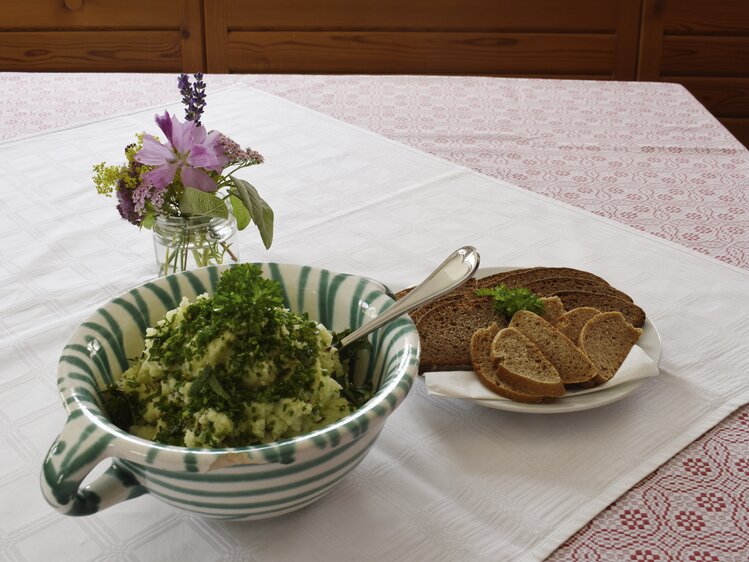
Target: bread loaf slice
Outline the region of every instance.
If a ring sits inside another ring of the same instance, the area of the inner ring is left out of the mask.
[[[603,282],[591,279],[576,277],[550,277],[526,282],[523,286],[540,296],[551,296],[562,291],[585,291],[607,295],[619,298],[627,301],[632,302],[632,298],[625,293]]]
[[[434,308],[443,304],[454,301],[457,299],[475,298],[475,279],[469,279],[465,283],[442,296],[419,307],[413,310],[409,314],[415,324],[425,313]],[[394,295],[397,301],[402,299],[412,291],[414,287],[409,287],[398,292]]]
[[[564,384],[570,384],[583,383],[592,379],[596,376],[596,368],[590,360],[576,345],[544,319],[533,313],[525,310],[516,312],[508,326],[515,328],[537,345],[541,352],[546,358],[557,370]]]
[[[511,270],[500,272],[480,278],[476,279],[476,288],[489,288],[494,287],[503,283],[505,279],[511,276],[519,275],[534,270],[543,269],[542,268],[535,268],[526,268]]]
[[[555,325],[555,327],[573,342],[578,343],[580,332],[585,324],[589,320],[594,316],[602,312],[594,307],[578,307],[566,312],[560,316]]]
[[[466,300],[458,298],[444,303],[429,310],[416,323],[421,342],[420,372],[446,370],[459,370],[470,369],[472,364],[470,351],[472,334],[477,330],[496,322],[506,328],[507,322],[494,311],[492,298],[487,297]]]
[[[589,272],[573,268],[561,267],[535,267],[533,268],[525,268],[499,274],[496,274],[496,280],[490,276],[477,280],[477,286],[482,287],[492,286],[502,283],[511,288],[525,286],[526,283],[532,282],[540,279],[558,277],[586,279],[604,285],[608,285],[607,281],[600,277]]]
[[[595,366],[598,373],[594,381],[601,385],[611,379],[618,370],[631,349],[641,335],[643,330],[635,327],[619,312],[603,312],[591,318],[583,327],[580,333],[578,341],[580,349],[585,353]]]
[[[544,309],[542,317],[550,323],[554,325],[565,312],[564,306],[560,298],[553,296],[555,297],[544,297],[540,299],[544,305]]]
[[[569,310],[580,307],[587,306],[593,307],[605,312],[614,311],[618,311],[622,313],[627,320],[635,327],[642,327],[645,320],[645,312],[638,306],[633,303],[615,297],[584,291],[564,291],[555,293],[562,301],[566,309]]]
[[[491,358],[490,351],[493,341],[500,330],[499,324],[492,324],[488,327],[478,329],[472,334],[470,342],[470,355],[473,370],[482,384],[491,391],[501,396],[518,402],[529,403],[538,403],[547,400],[544,396],[531,394],[523,391],[515,386],[499,379]]]
[[[458,303],[463,301],[465,297],[458,295],[454,295],[448,296],[446,295],[434,301],[425,304],[411,311],[409,315],[414,323],[417,324],[421,318],[433,309]]]
[[[499,331],[492,341],[490,352],[492,362],[496,370],[495,377],[501,381],[529,394],[536,394],[551,397],[558,397],[564,395],[565,388],[558,372],[554,367],[544,356],[535,344],[514,328],[506,328]]]

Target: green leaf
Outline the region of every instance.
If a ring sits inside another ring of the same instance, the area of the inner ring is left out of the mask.
[[[208,379],[208,384],[211,389],[218,395],[225,399],[227,401],[231,401],[230,397],[219,381],[215,374],[212,374]]]
[[[152,229],[156,219],[154,214],[152,212],[148,212],[143,218],[141,223],[141,227],[148,229]]]
[[[198,395],[213,374],[213,368],[210,366],[206,366],[201,372],[193,381],[189,391],[189,395],[194,397]]]
[[[251,217],[247,208],[237,196],[230,194],[230,201],[237,223],[237,228],[241,231],[249,225],[251,221]]]
[[[527,310],[536,314],[542,315],[544,311],[544,304],[540,297],[525,287],[509,288],[503,283],[494,287],[477,289],[474,293],[478,296],[488,296],[493,298],[493,305],[495,310],[509,319],[519,310]]]
[[[190,187],[186,187],[179,203],[179,207],[182,214],[190,216],[204,216],[224,218],[228,218],[228,208],[222,199],[211,193],[204,192]]]
[[[273,237],[274,215],[272,210],[268,204],[260,197],[255,187],[250,184],[246,181],[230,176],[233,183],[233,188],[232,193],[242,201],[248,211],[251,218],[257,226],[266,249],[271,247]]]

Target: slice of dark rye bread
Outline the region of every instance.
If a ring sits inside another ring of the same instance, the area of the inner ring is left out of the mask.
[[[642,333],[642,329],[633,327],[620,312],[603,312],[593,317],[583,326],[578,339],[578,344],[581,350],[586,354],[596,367],[598,373],[595,379],[595,383],[602,384],[611,379],[617,371]]]
[[[557,370],[564,384],[571,384],[584,383],[593,379],[597,373],[595,366],[582,351],[578,349],[577,345],[541,317],[527,310],[521,310],[514,314],[509,326],[518,330],[538,347],[542,354]]]
[[[568,290],[587,290],[617,296],[626,300],[632,300],[626,294],[610,286],[605,280],[591,273],[573,268],[553,267],[535,267],[531,268],[517,269],[498,273],[477,279],[471,279],[464,284],[439,298],[418,308],[411,312],[411,316],[415,323],[426,311],[441,303],[446,303],[457,297],[469,299],[476,298],[475,290],[479,288],[492,287],[499,285],[507,280],[506,285],[511,288],[525,286],[529,283],[535,283],[534,287],[526,287],[540,296],[553,296],[553,291]],[[412,288],[407,288],[397,292],[394,296],[398,300],[409,294]]]
[[[577,344],[580,332],[585,324],[593,317],[601,313],[601,311],[592,307],[578,307],[562,314],[554,324],[556,328],[571,340]]]
[[[538,296],[552,296],[561,291],[584,291],[613,296],[629,302],[633,302],[632,298],[625,293],[609,285],[588,279],[577,277],[548,277],[524,282],[522,286],[530,290]]]
[[[543,396],[530,394],[525,392],[513,385],[499,379],[490,354],[491,344],[501,328],[496,324],[492,324],[487,327],[476,330],[470,340],[470,350],[471,366],[479,380],[487,389],[501,396],[518,402],[529,403],[539,403],[549,400]]]
[[[462,285],[450,291],[444,295],[413,310],[409,313],[414,323],[429,310],[438,305],[452,301],[457,298],[460,299],[473,298],[475,289],[475,279],[470,279]],[[414,287],[409,287],[394,294],[396,300],[400,300],[411,292]]]
[[[550,397],[557,397],[565,395],[565,388],[558,371],[544,356],[536,345],[515,328],[508,327],[499,331],[492,341],[490,352],[491,358],[496,370],[495,377],[505,383],[517,388],[526,393]]]
[[[471,279],[461,286],[441,298],[470,293],[476,288],[493,287],[502,283],[505,278],[509,280],[508,286],[522,286],[517,283],[523,281],[529,282],[544,278],[559,277],[585,279],[605,285],[609,285],[604,279],[589,272],[573,268],[563,267],[534,267],[514,269],[489,275],[484,277]],[[395,293],[396,300],[401,299],[411,291],[414,287],[407,287]]]
[[[604,285],[608,285],[608,282],[602,278],[589,272],[573,268],[561,267],[534,267],[532,268],[524,268],[502,272],[484,277],[476,280],[477,287],[491,287],[503,283],[509,287],[519,287],[526,283],[546,278],[559,277],[586,279]]]
[[[563,303],[566,310],[570,310],[581,307],[593,307],[603,312],[618,311],[622,313],[629,323],[638,328],[643,326],[646,318],[645,312],[638,306],[633,303],[611,296],[583,291],[560,291],[553,295],[560,298]]]
[[[416,323],[421,342],[420,372],[447,370],[465,370],[471,368],[470,341],[474,332],[493,323],[506,327],[506,321],[494,312],[492,299],[487,297],[468,300],[457,299],[433,308],[424,314]]]

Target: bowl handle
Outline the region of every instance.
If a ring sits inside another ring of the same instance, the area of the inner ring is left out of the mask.
[[[51,447],[44,461],[41,476],[42,493],[49,504],[63,514],[73,516],[90,515],[116,504],[140,496],[147,491],[130,472],[123,468],[114,458],[110,467],[90,484],[81,489],[81,483],[94,467],[110,456],[109,452],[115,436],[102,430],[84,416],[80,410],[74,410],[70,415],[61,433]]]

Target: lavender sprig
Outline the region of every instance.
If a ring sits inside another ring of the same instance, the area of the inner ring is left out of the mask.
[[[206,85],[203,81],[203,74],[199,72],[194,75],[195,81],[193,84],[193,88],[192,105],[194,113],[194,118],[196,125],[201,126],[200,117],[202,116],[206,103]]]
[[[180,92],[182,95],[182,103],[187,107],[189,107],[191,101],[192,95],[192,91],[188,75],[183,73],[178,76],[178,85]]]
[[[201,126],[200,118],[206,105],[206,92],[205,94],[206,85],[203,81],[203,74],[199,72],[194,74],[195,81],[191,86],[189,77],[185,73],[179,75],[178,82],[178,86],[182,95],[182,103],[186,106],[185,113],[185,119],[189,121],[194,121],[197,126]]]

